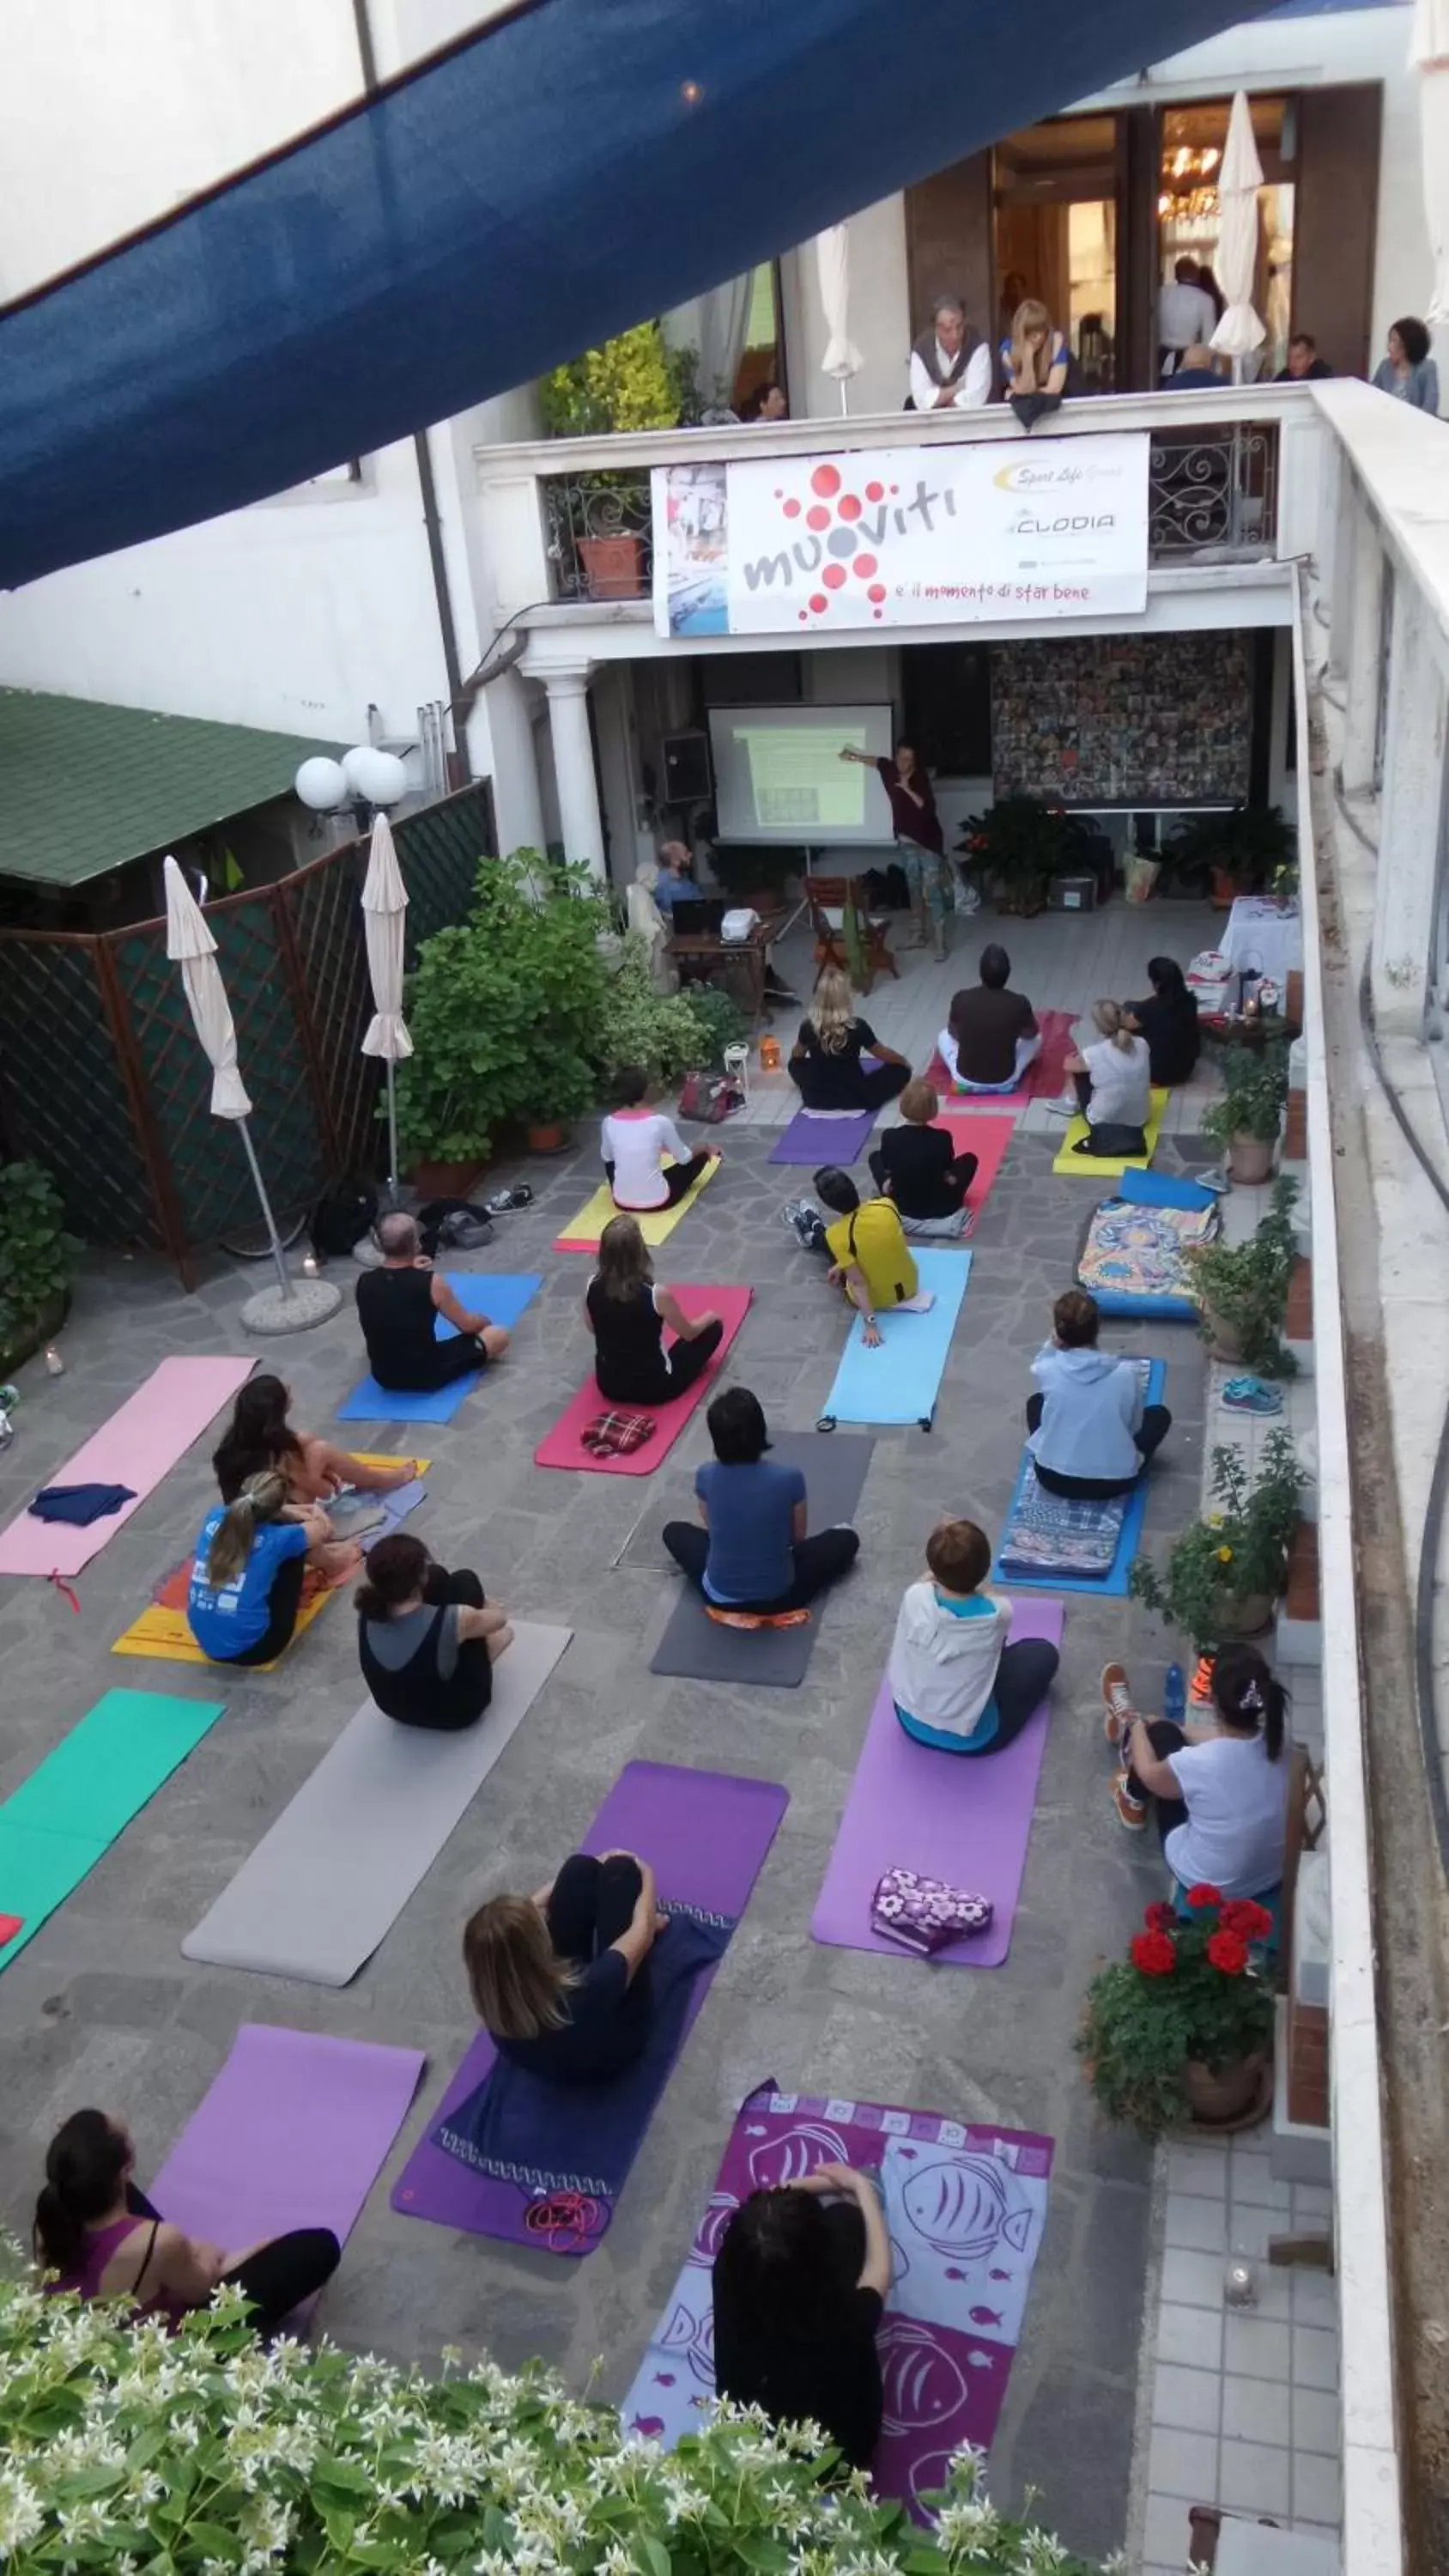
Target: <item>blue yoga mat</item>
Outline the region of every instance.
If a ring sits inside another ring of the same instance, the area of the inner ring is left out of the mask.
[[[822,1423],[853,1422],[876,1424],[929,1423],[974,1257],[969,1250],[914,1249],[920,1288],[934,1293],[935,1303],[926,1313],[883,1312],[877,1317],[884,1340],[878,1349],[865,1347],[862,1317],[856,1315],[821,1418]]]
[[[480,1369],[434,1392],[394,1392],[383,1389],[371,1375],[366,1376],[337,1410],[337,1421],[448,1423],[485,1375]],[[513,1327],[543,1283],[541,1274],[441,1273],[461,1304],[487,1313],[491,1321],[505,1328]],[[457,1337],[455,1327],[440,1315],[436,1319],[436,1339],[447,1340]]]
[[[1005,1522],[992,1577],[1013,1591],[1050,1592],[1077,1591],[1105,1597],[1123,1597],[1127,1594],[1130,1566],[1139,1548],[1147,1500],[1148,1471],[1126,1495],[1095,1504],[1073,1503],[1036,1488],[1046,1506],[1061,1513],[1064,1526],[1098,1524],[1106,1515],[1118,1516],[1117,1543],[1106,1574],[1077,1573],[1044,1565],[1039,1573],[1030,1575],[1006,1570],[1004,1561],[1032,1465],[1030,1450],[1025,1448]],[[1148,1364],[1143,1402],[1161,1402],[1165,1381],[1165,1363],[1155,1358]]]

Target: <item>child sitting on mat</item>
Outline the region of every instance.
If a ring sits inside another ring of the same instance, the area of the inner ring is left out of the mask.
[[[899,1723],[913,1739],[949,1753],[973,1755],[1001,1750],[1015,1740],[1046,1695],[1060,1663],[1057,1647],[1042,1639],[1007,1643],[1013,1604],[984,1588],[991,1562],[991,1544],[975,1522],[961,1518],[939,1522],[926,1545],[927,1577],[910,1584],[902,1599],[887,1673]]]
[[[249,2321],[263,2339],[276,2333],[295,2309],[328,2282],[341,2259],[338,2238],[327,2228],[300,2228],[239,2252],[226,2252],[165,2221],[134,2182],[134,2147],[125,2125],[90,2107],[73,2113],[58,2130],[46,2155],[46,2182],[36,2204],[33,2239],[36,2261],[59,2278],[46,2287],[86,2299],[129,2299],[142,2317],[156,2316],[173,2330],[190,2310],[208,2307],[217,2287],[234,2285],[252,2302]]]
[[[585,1317],[596,1344],[594,1371],[600,1393],[613,1405],[654,1407],[686,1392],[704,1372],[721,1344],[724,1328],[721,1318],[710,1308],[691,1318],[671,1289],[656,1284],[650,1255],[636,1218],[620,1214],[605,1224],[599,1240],[598,1267],[585,1292]],[[677,1336],[668,1353],[662,1344],[666,1326]]]
[[[401,1531],[380,1538],[368,1553],[364,1580],[357,1591],[359,1654],[364,1679],[378,1709],[397,1722],[431,1731],[455,1731],[475,1723],[491,1703],[493,1665],[514,1639],[503,1608],[487,1604],[480,1579],[468,1569],[451,1573],[435,1563],[420,1539]]]
[[[1078,1288],[1060,1295],[1053,1308],[1053,1337],[1038,1353],[1031,1366],[1039,1387],[1027,1402],[1028,1444],[1038,1482],[1048,1491],[1071,1499],[1107,1500],[1130,1490],[1167,1434],[1172,1418],[1164,1404],[1144,1404],[1141,1372],[1132,1361],[1099,1352],[1100,1313],[1094,1297]]]
[[[616,1108],[602,1121],[601,1144],[605,1172],[615,1206],[626,1212],[651,1213],[676,1205],[697,1182],[710,1162],[719,1158],[715,1150],[702,1145],[691,1150],[684,1143],[669,1116],[644,1106],[649,1077],[641,1068],[625,1068],[616,1077]],[[673,1156],[672,1167],[664,1169],[664,1155]]]
[[[1103,1670],[1104,1732],[1119,1764],[1111,1789],[1118,1820],[1131,1831],[1144,1831],[1153,1806],[1165,1856],[1177,1881],[1186,1888],[1208,1883],[1228,1898],[1259,1897],[1282,1882],[1290,1767],[1284,1760],[1286,1694],[1256,1647],[1235,1643],[1221,1648],[1213,1660],[1210,1722],[1187,1731],[1167,1720],[1142,1718],[1133,1706],[1125,1668],[1112,1662]]]
[[[223,1502],[236,1500],[248,1478],[272,1468],[284,1476],[289,1503],[325,1505],[345,1484],[361,1492],[381,1494],[395,1490],[415,1479],[418,1461],[405,1458],[387,1467],[370,1465],[312,1433],[295,1430],[287,1420],[293,1395],[283,1379],[265,1373],[252,1378],[237,1394],[232,1420],[212,1457]]]
[[[1081,1112],[1090,1132],[1073,1147],[1075,1154],[1120,1157],[1146,1153],[1146,1126],[1151,1113],[1150,1053],[1146,1039],[1137,1034],[1125,1010],[1113,1000],[1098,1000],[1091,1012],[1099,1040],[1067,1055],[1064,1068],[1074,1083],[1075,1099],[1054,1104],[1060,1113]]]
[[[695,1486],[702,1526],[668,1522],[661,1533],[666,1549],[708,1601],[725,1610],[768,1618],[804,1610],[822,1589],[847,1571],[859,1551],[859,1535],[853,1528],[835,1527],[809,1536],[806,1482],[802,1470],[768,1460],[769,1439],[763,1410],[752,1391],[734,1386],[713,1398],[706,1417],[716,1457],[696,1472]]]
[[[575,1852],[552,1882],[529,1897],[498,1895],[476,1910],[464,1929],[463,1957],[475,2006],[502,2059],[550,2083],[576,2085],[606,2082],[632,2065],[645,2047],[651,2019],[649,1952],[669,1924],[658,1908],[655,1873],[646,1859],[614,1850],[597,1858]]]
[[[955,1151],[955,1139],[933,1124],[941,1109],[938,1094],[928,1082],[916,1077],[903,1090],[899,1103],[902,1125],[884,1130],[879,1147],[868,1156],[869,1168],[880,1192],[894,1203],[905,1232],[944,1234],[963,1233],[967,1221],[966,1196],[979,1164],[976,1154]]]
[[[816,2423],[852,2469],[868,2469],[883,2427],[883,2386],[876,2337],[892,2278],[891,2246],[878,2191],[868,2175],[826,2162],[795,2183],[754,2192],[731,2214],[712,2271],[715,2379],[718,2394],[742,2405],[759,2405],[774,2424]]]
[[[326,1513],[314,1506],[290,1505],[285,1480],[275,1469],[248,1477],[239,1496],[230,1505],[216,1507],[207,1517],[198,1539],[185,1612],[193,1638],[209,1660],[246,1666],[272,1662],[291,1641],[301,1603],[304,1575],[309,1558],[334,1579],[361,1562],[359,1546],[334,1540]]]

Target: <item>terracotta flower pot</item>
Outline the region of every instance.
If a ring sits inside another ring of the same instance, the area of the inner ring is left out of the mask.
[[[590,596],[595,599],[637,599],[644,595],[642,539],[638,535],[625,533],[579,540],[579,549]]]
[[[484,1167],[482,1159],[477,1156],[453,1161],[423,1161],[414,1166],[409,1176],[413,1188],[421,1202],[447,1197],[464,1198]]]
[[[1262,1184],[1271,1177],[1274,1160],[1274,1145],[1272,1141],[1245,1134],[1236,1134],[1229,1141],[1227,1165],[1232,1182],[1245,1186]]]
[[[1184,2087],[1193,2126],[1220,2130],[1245,2126],[1262,2116],[1268,2058],[1266,2051],[1257,2051],[1214,2074],[1203,2061],[1189,2060],[1184,2068]]]
[[[526,1141],[529,1152],[540,1155],[557,1155],[567,1150],[572,1140],[571,1123],[564,1121],[530,1123],[526,1129]]]

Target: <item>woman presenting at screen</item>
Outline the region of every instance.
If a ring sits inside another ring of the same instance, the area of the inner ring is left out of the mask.
[[[924,945],[931,929],[937,958],[946,956],[945,923],[951,900],[942,829],[928,775],[910,744],[899,743],[894,758],[880,758],[846,746],[839,753],[841,761],[876,769],[890,804],[892,821],[909,887],[915,923],[912,945]]]

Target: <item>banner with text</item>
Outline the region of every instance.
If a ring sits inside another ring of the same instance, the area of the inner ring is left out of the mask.
[[[702,463],[653,470],[654,620],[661,635],[748,634],[1141,613],[1147,604],[1149,439],[1142,432]]]

